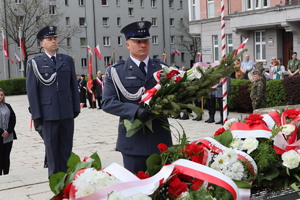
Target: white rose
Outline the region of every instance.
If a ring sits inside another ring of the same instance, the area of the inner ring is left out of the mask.
[[[227,120],[223,126],[223,127],[225,130],[229,130],[231,126],[234,122],[238,122],[238,119],[234,118]]]
[[[290,135],[295,129],[295,125],[290,124],[286,124],[280,127],[284,128],[282,130],[282,132],[286,135]]]
[[[247,150],[248,155],[249,154],[257,148],[259,143],[257,139],[253,137],[248,137],[250,138],[246,138],[243,143],[242,148],[243,150]]]
[[[297,151],[291,150],[282,154],[283,165],[290,169],[293,169],[298,167],[300,162],[300,153],[295,152]]]
[[[234,138],[232,142],[230,143],[230,147],[234,149],[241,150],[242,148],[242,143],[241,139]]]

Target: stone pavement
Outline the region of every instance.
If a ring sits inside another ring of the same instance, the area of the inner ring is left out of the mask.
[[[17,96],[6,96],[6,102],[10,104],[16,113],[17,119],[16,130],[18,139],[14,141],[11,156],[11,161],[10,174],[5,176],[0,176],[0,200],[49,200],[53,195],[49,188],[47,174],[47,169],[43,169],[44,151],[44,144],[38,133],[30,129],[30,115],[28,112],[28,103],[26,94]],[[98,152],[102,162],[103,167],[115,162],[122,165],[121,153],[115,151],[115,144],[117,133],[118,117],[106,113],[101,110],[93,109],[83,108],[80,114],[75,120],[75,130],[73,151],[81,157],[89,156],[95,152]],[[204,123],[204,121],[180,120],[170,119],[170,123],[173,127],[172,129],[174,136],[173,142],[176,143],[176,138],[178,132],[183,133],[179,123],[181,124],[185,131],[190,142],[207,136],[211,136],[221,126],[219,125]],[[231,112],[229,118],[243,118],[248,114],[236,113]],[[218,111],[216,114],[216,121],[220,120]],[[205,111],[204,118],[207,119],[207,111]]]

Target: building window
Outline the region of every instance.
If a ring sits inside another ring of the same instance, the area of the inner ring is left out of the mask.
[[[123,60],[123,56],[119,56],[119,60]]]
[[[120,6],[120,0],[116,0],[116,6]]]
[[[227,53],[231,53],[233,50],[233,45],[232,34],[228,34],[226,35],[227,43]]]
[[[22,0],[15,0],[16,5],[17,4],[21,4],[22,2]]]
[[[175,61],[175,54],[172,54],[172,51],[171,54],[171,63],[174,63]]]
[[[81,66],[82,68],[86,68],[87,66],[87,59],[85,58],[81,58]]]
[[[183,52],[181,52],[181,62],[185,62],[185,53]]]
[[[179,5],[181,6],[179,6],[182,10],[183,6],[183,2],[184,1],[180,0]]]
[[[184,41],[184,36],[180,36],[180,42],[183,43]]]
[[[180,18],[180,25],[183,26],[184,24],[184,22],[183,18]]]
[[[49,5],[49,14],[51,15],[55,15],[56,13],[56,5]]]
[[[128,3],[133,3],[132,0],[128,0]]]
[[[170,44],[174,44],[174,39],[175,39],[174,35],[171,35],[170,38]]]
[[[106,36],[104,36],[103,39],[103,45],[106,46],[110,46],[110,37]]]
[[[256,61],[261,60],[261,61],[266,60],[266,45],[265,32],[263,31],[259,31],[255,32],[255,57]]]
[[[78,0],[78,5],[81,6],[85,6],[85,0]]]
[[[106,0],[101,0],[102,7],[103,6],[108,6],[108,1]]]
[[[151,7],[156,7],[156,0],[151,0]]]
[[[109,56],[105,56],[104,59],[105,66],[110,66],[111,62],[111,57]]]
[[[215,35],[211,37],[213,37],[213,61],[218,61],[219,59],[219,52],[218,41],[218,37],[219,36]]]
[[[80,46],[82,47],[86,47],[87,43],[86,45],[86,38],[80,38]]]
[[[71,38],[67,38],[66,40],[67,44],[67,47],[71,47]]]
[[[24,16],[16,16],[16,20],[18,24],[22,25],[24,21]]]
[[[158,44],[158,36],[152,36],[152,44]]]
[[[66,17],[65,20],[66,18],[66,26],[70,26],[70,17]]]
[[[209,18],[215,17],[215,15],[214,8],[215,10],[214,4],[214,0],[208,0],[208,18]]]
[[[84,17],[80,17],[79,20],[79,26],[81,27],[85,27],[85,18]]]
[[[69,0],[65,0],[65,6],[69,6]]]
[[[119,17],[117,17],[117,26],[121,26],[121,18]]]
[[[157,18],[152,18],[152,26],[157,26]]]
[[[140,0],[140,6],[143,7],[144,7],[144,0]]]
[[[169,0],[169,8],[173,8],[174,6],[174,1],[173,0]]]
[[[109,26],[109,22],[108,24],[109,18],[107,17],[103,17],[102,21],[102,25],[105,26]]]
[[[128,8],[128,14],[129,16],[133,16],[133,8]]]
[[[118,45],[121,46],[122,46],[122,36],[118,36]]]
[[[170,26],[174,26],[174,18],[170,18]]]
[[[246,5],[245,8],[246,6],[246,10],[250,10],[257,9],[265,8],[269,6],[268,4],[268,0],[244,0],[244,1]]]

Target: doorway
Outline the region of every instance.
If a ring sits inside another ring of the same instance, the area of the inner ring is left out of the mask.
[[[287,65],[293,51],[293,36],[292,32],[286,32],[284,29],[282,35],[283,39],[282,37],[283,43],[283,63],[282,63],[287,69]]]

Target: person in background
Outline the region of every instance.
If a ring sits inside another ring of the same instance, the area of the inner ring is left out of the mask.
[[[42,129],[46,150],[48,166],[48,178],[54,173],[67,171],[67,162],[72,152],[74,131],[74,119],[80,114],[80,107],[78,87],[73,59],[69,55],[57,53],[58,47],[58,43],[56,31],[56,26],[48,26],[41,29],[37,35],[37,39],[45,52],[28,60],[27,66],[26,89],[31,112],[32,119],[38,123],[42,124]]]
[[[243,78],[243,74],[241,70],[241,63],[240,59],[236,59],[234,69],[235,67],[235,73],[234,71],[235,75],[234,77],[237,79],[242,79]]]
[[[79,84],[78,83],[79,87],[79,88],[80,104],[84,105],[81,107],[87,107],[86,102],[86,98],[87,88],[86,88],[87,86],[87,82],[85,80],[85,76],[83,73],[80,77]]]
[[[101,109],[102,94],[103,86],[102,72],[100,71],[97,72],[97,76],[93,81],[94,91],[95,97],[97,100],[98,105],[98,109]]]
[[[90,86],[88,82],[87,85],[87,96],[90,107],[89,105],[90,110],[91,109],[95,109],[96,107],[96,101],[94,91],[94,86],[93,75],[89,75],[91,74],[87,75],[88,76],[89,76],[91,81],[91,85]]]
[[[4,91],[1,87],[0,90],[0,120],[1,118],[0,125],[0,136],[1,134],[0,141],[0,175],[5,175],[9,174],[10,164],[10,155],[12,148],[14,139],[17,139],[16,134],[14,129],[16,124],[16,117],[11,105],[5,102],[5,95]]]
[[[280,61],[278,58],[275,62],[274,74],[273,75],[273,80],[280,79],[282,79],[285,75],[289,74],[285,71],[285,67],[283,65],[282,66]]]
[[[275,71],[275,67],[277,63],[276,61],[278,60],[274,57],[272,57],[272,59],[271,63],[269,67],[269,71],[268,75],[267,80],[273,80],[274,78]]]
[[[264,108],[266,104],[266,99],[265,95],[266,89],[266,82],[263,80],[261,72],[259,70],[255,70],[253,74],[253,83],[251,89],[250,97],[252,101],[252,106],[253,110],[261,108]]]
[[[220,114],[220,120],[214,124],[223,124],[223,119],[224,121],[223,114],[223,85],[221,81],[217,86],[215,96],[218,103],[219,110]],[[227,87],[227,93],[229,94],[230,89],[230,85],[231,81],[230,77],[225,78],[227,79],[226,83]],[[227,117],[229,113],[229,109],[227,109]]]
[[[290,76],[295,76],[293,75],[299,74],[300,68],[300,60],[298,59],[297,58],[297,52],[293,52],[292,55],[292,59],[291,59],[288,61],[287,70]]]
[[[251,62],[250,57],[249,55],[245,55],[244,58],[244,59],[241,65],[241,70],[243,74],[243,79],[247,79],[251,80],[252,76],[252,73],[251,73],[254,66],[252,60]]]
[[[144,103],[139,103],[143,92],[139,92],[143,88],[146,90],[153,88],[157,83],[153,75],[154,72],[161,70],[161,63],[159,59],[149,59],[150,45],[150,35],[149,30],[152,24],[148,21],[139,21],[127,25],[120,31],[125,35],[126,41],[126,46],[129,51],[130,57],[125,61],[120,61],[112,66],[108,67],[104,84],[104,91],[102,101],[102,109],[106,112],[120,117],[116,150],[122,153],[124,167],[133,173],[147,170],[146,159],[152,154],[159,153],[158,144],[163,143],[168,146],[172,146],[172,139],[169,127],[168,119],[164,116],[152,120],[152,124],[153,132],[147,128],[140,130],[131,137],[126,137],[126,129],[124,125],[124,118],[132,122],[137,118],[142,122],[146,122],[151,118],[152,114],[150,111],[144,108]]]

